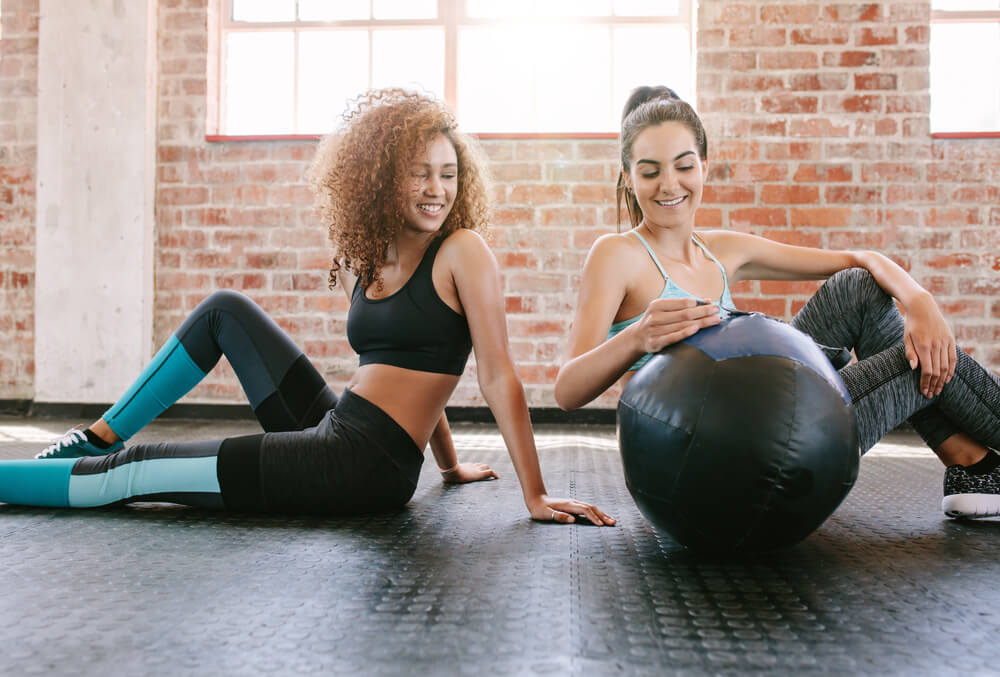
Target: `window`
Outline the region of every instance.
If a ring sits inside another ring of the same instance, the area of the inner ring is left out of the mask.
[[[932,6],[930,42],[930,90],[931,106],[930,121],[932,134],[950,133],[962,135],[1000,135],[1000,80],[997,76],[1000,68],[1000,0],[933,0]]]
[[[479,133],[540,134],[615,133],[626,93],[639,84],[667,84],[689,99],[693,94],[692,0],[324,0],[221,0],[219,27],[218,102],[208,126],[224,136],[322,134],[332,129],[348,101],[370,87],[399,86],[427,91],[450,103],[467,131]]]

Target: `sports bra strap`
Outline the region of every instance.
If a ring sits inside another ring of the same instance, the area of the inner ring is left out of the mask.
[[[649,244],[637,230],[631,230],[630,233],[634,234],[645,247],[650,256],[664,279],[669,281],[669,277],[661,265]]]

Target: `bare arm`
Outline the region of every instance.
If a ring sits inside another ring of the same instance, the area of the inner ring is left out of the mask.
[[[931,294],[920,286],[904,269],[883,254],[872,251],[836,251],[786,245],[748,234],[727,232],[713,234],[712,243],[731,261],[737,251],[742,258],[733,275],[732,283],[744,279],[823,279],[845,268],[860,267],[868,270],[882,289],[899,301],[905,312],[904,344],[911,368],[921,367],[921,391],[928,396],[937,395],[953,375],[957,358],[954,336]]]
[[[612,385],[644,354],[654,352],[696,333],[700,328],[718,323],[718,308],[714,303],[698,307],[694,299],[657,299],[650,303],[642,319],[631,325],[612,338],[607,339],[610,328],[627,295],[628,288],[627,265],[623,260],[626,254],[619,240],[607,236],[598,240],[589,253],[583,272],[580,292],[572,325],[565,358],[557,376],[555,387],[555,399],[562,409],[571,410],[589,403]]]
[[[482,463],[459,463],[446,413],[442,414],[432,433],[429,441],[432,453],[442,474],[443,480],[448,483],[462,483],[483,480],[491,478],[499,478],[498,474],[487,465]]]
[[[518,477],[526,506],[534,519],[573,522],[576,515],[583,515],[596,524],[614,524],[614,520],[594,506],[571,499],[561,499],[548,496],[542,477],[529,414],[521,382],[516,373],[510,354],[499,271],[496,260],[480,236],[470,231],[459,231],[448,238],[454,242],[449,254],[450,265],[461,305],[467,317],[476,358],[480,389],[496,420]]]

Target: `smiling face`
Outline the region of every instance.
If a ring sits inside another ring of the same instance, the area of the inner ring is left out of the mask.
[[[693,228],[695,213],[701,202],[707,163],[700,158],[694,135],[686,125],[680,122],[668,121],[646,128],[635,137],[631,154],[633,161],[626,178],[626,182],[634,192],[644,220],[649,226],[672,227],[685,226]]]
[[[406,227],[421,232],[435,232],[440,229],[449,214],[454,203],[458,188],[458,163],[456,151],[450,139],[445,134],[439,134],[430,140],[422,154],[415,158],[409,169],[409,173],[406,178],[409,182],[403,196],[403,214]]]

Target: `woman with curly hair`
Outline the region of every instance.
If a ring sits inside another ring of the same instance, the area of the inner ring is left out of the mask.
[[[246,296],[229,290],[212,293],[191,313],[124,396],[87,430],[71,430],[32,460],[0,462],[0,502],[47,506],[86,507],[141,500],[155,500],[250,511],[352,513],[396,509],[412,498],[428,442],[446,482],[468,482],[498,477],[488,465],[458,462],[444,409],[458,383],[471,350],[475,349],[480,389],[495,416],[519,477],[526,506],[534,519],[570,523],[579,515],[600,526],[616,521],[589,503],[548,496],[542,479],[522,387],[510,358],[497,263],[479,233],[486,228],[489,210],[483,162],[443,105],[422,95],[391,89],[368,92],[345,116],[343,128],[320,144],[310,175],[335,252],[329,287],[341,286],[351,299],[346,335],[361,360],[358,371],[339,399],[285,333]],[[224,354],[233,367],[265,433],[210,442],[139,444],[125,448],[122,443],[197,384]]]

